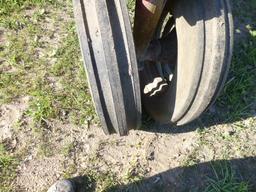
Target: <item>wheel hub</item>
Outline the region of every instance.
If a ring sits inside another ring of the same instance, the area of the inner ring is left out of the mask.
[[[171,82],[173,78],[173,72],[176,64],[177,56],[177,40],[175,27],[174,23],[174,19],[172,18],[168,18],[167,22],[161,22],[162,24],[157,31],[162,31],[157,35],[155,35],[154,39],[151,41],[143,58],[142,64],[140,69],[144,75],[142,75],[144,80],[146,79],[143,91],[144,94],[151,97],[163,93]]]

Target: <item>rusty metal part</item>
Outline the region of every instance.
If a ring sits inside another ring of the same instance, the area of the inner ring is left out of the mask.
[[[176,31],[171,32],[174,26],[174,18],[170,19],[165,25],[163,22],[168,12],[165,8],[166,0],[137,0],[136,5],[136,9],[134,27],[134,37],[137,56],[137,59],[140,64],[140,68],[142,72],[143,76],[144,86],[143,93],[151,97],[160,94],[168,88],[168,84],[172,79],[172,71],[170,66],[176,64],[177,50],[177,46]],[[166,27],[163,32],[166,34],[160,36],[156,35],[157,31],[159,28],[159,24]]]
[[[143,72],[143,78],[146,79],[145,81],[143,93],[150,97],[158,95],[164,92],[168,87],[173,78],[173,69],[176,64],[177,54],[177,41],[175,25],[173,18],[169,17],[164,24],[162,20],[166,19],[164,18],[160,21],[164,27],[159,29],[155,32],[155,38],[157,37],[160,39],[153,39],[150,43],[144,55],[143,60],[144,67],[142,68]]]
[[[163,10],[165,6],[166,0],[137,0],[136,3],[135,19],[134,24],[134,37],[136,52],[138,60],[139,61],[143,60],[143,57],[146,50],[149,45],[149,44],[153,38],[154,34],[160,18]]]

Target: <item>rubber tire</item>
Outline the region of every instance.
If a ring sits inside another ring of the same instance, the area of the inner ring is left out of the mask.
[[[138,70],[130,22],[125,0],[74,0],[73,2],[78,34],[88,79],[96,110],[100,119],[104,132],[108,134],[116,132],[121,135],[127,135],[129,130],[139,128],[141,119],[141,101]]]
[[[178,45],[178,53],[177,64],[174,75],[174,79],[166,92],[161,95],[154,97],[149,97],[142,95],[143,104],[147,112],[157,121],[164,123],[173,123],[177,125],[183,125],[188,123],[199,117],[205,110],[214,103],[224,85],[228,72],[231,60],[233,41],[233,23],[230,5],[228,0],[174,0],[172,12],[175,19]]]

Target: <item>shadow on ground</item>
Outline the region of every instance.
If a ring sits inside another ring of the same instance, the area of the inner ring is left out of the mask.
[[[222,181],[233,185],[239,182],[249,182],[249,191],[255,191],[256,187],[256,157],[246,157],[248,158],[229,160],[222,160],[214,161],[203,163],[188,167],[178,167],[161,173],[148,178],[143,179],[137,182],[126,185],[115,186],[110,188],[105,191],[109,192],[149,192],[167,192],[204,191],[209,184],[210,178],[218,180],[218,182]],[[81,176],[83,177],[74,178],[74,182],[78,183],[78,188],[77,192],[91,192],[95,191],[95,181],[91,179],[87,176]]]

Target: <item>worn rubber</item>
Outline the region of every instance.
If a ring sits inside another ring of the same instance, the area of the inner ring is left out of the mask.
[[[158,121],[164,123],[172,122],[178,125],[183,125],[188,123],[199,117],[217,98],[225,82],[229,68],[231,59],[233,43],[233,23],[230,6],[228,0],[175,0],[172,7],[172,12],[175,19],[178,44],[178,54],[176,70],[174,74],[174,78],[166,92],[156,97],[151,97],[142,96],[144,105],[146,109],[153,118]]]
[[[136,57],[129,17],[125,0],[74,0],[74,9],[76,24],[85,66],[95,107],[102,124],[104,132],[108,134],[116,132],[121,135],[126,135],[130,129],[135,129],[140,125],[141,117],[141,102],[138,71]]]

